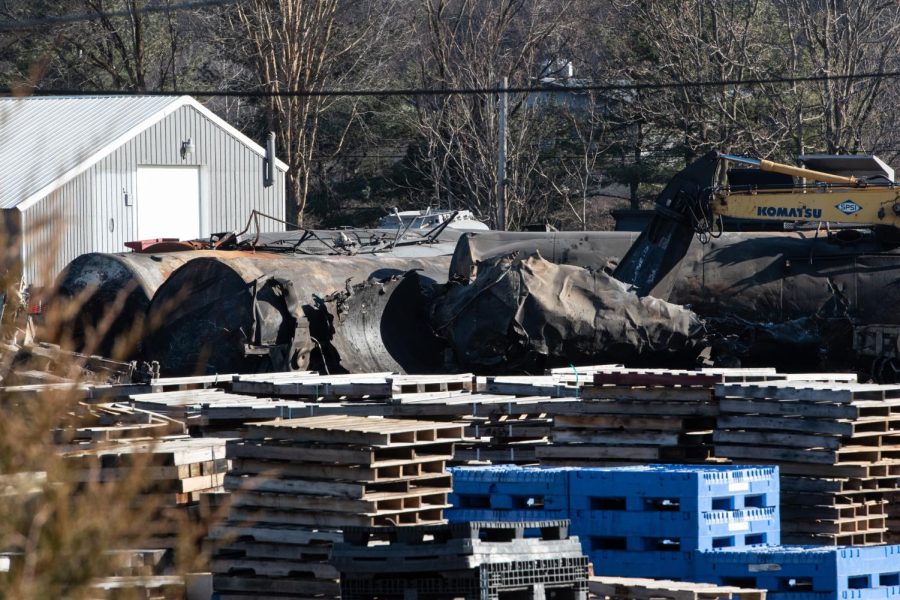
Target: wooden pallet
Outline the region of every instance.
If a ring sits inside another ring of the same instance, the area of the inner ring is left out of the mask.
[[[665,462],[677,462],[704,463],[710,458],[709,449],[703,446],[679,446],[667,447],[645,446],[610,446],[574,444],[570,445],[558,445],[538,446],[535,451],[540,464],[552,464],[559,465],[561,461],[566,461],[566,464],[577,465],[579,460],[587,464],[600,464],[604,462],[638,464]]]
[[[803,417],[807,418],[860,420],[889,418],[900,415],[900,401],[894,399],[869,401],[859,400],[847,403],[838,403],[776,399],[765,399],[734,397],[719,397],[718,404],[723,414],[751,414],[778,417]]]
[[[486,463],[505,464],[532,464],[538,462],[536,451],[537,445],[519,445],[496,448],[488,446],[459,444],[456,449],[454,455],[454,464]]]
[[[711,386],[702,387],[652,386],[623,385],[588,386],[583,389],[582,396],[585,400],[602,400],[622,402],[629,401],[636,403],[671,402],[698,403],[704,402],[709,403],[713,402],[714,398]]]
[[[424,422],[420,421],[357,417],[335,416],[324,416],[296,419],[278,420],[252,424],[248,427],[246,439],[251,440],[274,438],[296,442],[339,443],[369,445],[382,447],[418,444],[433,444],[444,440],[453,441],[462,438],[462,426],[452,423]]]
[[[486,377],[477,379],[477,391],[498,394],[505,394],[519,396],[545,396],[562,398],[566,397],[575,398],[580,397],[584,382],[572,383],[569,379],[551,375],[546,376],[518,376]]]
[[[859,494],[876,493],[882,494],[900,491],[900,477],[838,478],[819,478],[795,476],[782,476],[780,482],[781,492],[794,495],[811,494],[846,495],[850,496]]]
[[[308,398],[322,400],[349,399],[361,400],[400,398],[422,394],[430,394],[444,392],[470,392],[473,388],[473,378],[472,374],[446,375],[399,375],[388,373],[372,373],[374,374],[318,375],[269,374],[267,376],[234,376],[231,385],[232,392],[286,398]]]
[[[717,397],[731,397],[823,402],[845,404],[857,401],[874,400],[892,400],[900,398],[900,385],[889,385],[823,382],[774,381],[763,384],[716,384],[715,389]]]
[[[883,545],[886,541],[887,531],[867,531],[860,533],[844,533],[840,534],[826,533],[817,533],[783,532],[781,536],[781,544],[787,545],[845,546]]]
[[[234,469],[225,479],[225,486],[234,493],[226,527],[212,531],[214,587],[224,597],[257,594],[264,597],[274,593],[335,594],[336,571],[327,563],[329,547],[343,527],[434,523],[441,522],[451,488],[451,478],[445,467],[453,455],[453,443],[462,439],[464,426],[458,423],[341,416],[324,416],[277,420],[248,425],[245,439],[230,442],[227,455],[234,461]]]

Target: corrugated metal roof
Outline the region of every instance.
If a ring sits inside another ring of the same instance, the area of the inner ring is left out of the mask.
[[[189,105],[262,157],[265,153],[264,149],[189,96],[97,96],[93,97],[52,97],[0,98],[0,208],[26,207],[90,166],[142,131],[182,106]],[[276,159],[275,164],[279,170],[286,171],[288,165]]]
[[[151,97],[52,97],[0,98],[0,208],[11,208],[78,168],[98,153],[174,103],[181,104],[181,98],[173,96]]]

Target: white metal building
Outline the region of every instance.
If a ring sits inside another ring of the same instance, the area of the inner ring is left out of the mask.
[[[41,273],[55,273],[80,254],[91,252],[121,252],[126,241],[166,237],[192,240],[217,232],[243,229],[253,209],[283,220],[285,212],[285,163],[276,160],[273,185],[264,186],[264,149],[189,96],[135,97],[41,97],[0,99],[0,205],[8,234],[21,233],[20,245],[27,282],[42,285]],[[266,230],[281,230],[284,226],[274,221],[267,223]]]

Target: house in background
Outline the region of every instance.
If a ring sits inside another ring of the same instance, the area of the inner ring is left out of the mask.
[[[253,209],[283,220],[285,213],[285,173],[288,165],[275,159],[271,185],[265,185],[265,150],[189,96],[92,97],[40,97],[0,99],[0,210],[7,240],[18,234],[19,263],[29,284],[48,285],[47,273],[52,277],[69,262],[83,253],[126,251],[125,242],[153,238],[195,239],[217,232],[243,230]],[[273,220],[267,230],[283,230],[284,225]]]

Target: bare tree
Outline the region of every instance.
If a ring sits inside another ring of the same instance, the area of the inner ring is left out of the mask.
[[[799,56],[794,62],[808,69],[805,73],[798,69],[791,74],[825,76],[824,80],[816,83],[813,104],[806,109],[814,115],[815,136],[824,145],[822,149],[830,153],[853,153],[861,151],[876,151],[883,146],[896,152],[892,146],[898,138],[872,134],[885,132],[882,124],[896,130],[896,98],[890,98],[889,80],[880,77],[853,78],[864,73],[883,73],[897,70],[900,65],[900,3],[894,1],[868,0],[776,0],[781,10],[787,31],[791,33],[790,42],[792,51]]]
[[[18,19],[39,19],[44,16],[83,15],[83,20],[70,23],[29,28],[6,35],[18,42],[15,55],[16,72],[4,74],[7,79],[25,88],[61,86],[82,89],[109,89],[126,91],[175,90],[194,75],[191,67],[198,49],[182,41],[188,39],[195,11],[176,10],[148,13],[143,11],[147,3],[142,0],[59,0],[39,5],[3,10],[0,14],[14,22]]]
[[[538,172],[581,229],[588,229],[588,202],[598,195],[604,183],[612,183],[609,178],[604,179],[603,170],[605,155],[614,143],[610,129],[612,124],[606,102],[595,93],[566,94],[560,101],[549,104],[542,109],[543,121],[551,126],[544,128],[548,142],[552,142],[552,147],[539,165]]]
[[[559,47],[559,34],[568,3],[552,2],[545,0],[500,0],[494,3],[475,0],[425,0],[420,6],[414,21],[414,30],[419,46],[417,78],[423,86],[441,89],[494,88],[507,76],[511,86],[533,84],[552,70]],[[498,119],[496,94],[480,94],[419,96],[411,99],[420,138],[420,168],[428,183],[427,192],[435,203],[469,209],[496,225]],[[528,95],[511,95],[507,179],[507,226],[514,227],[533,218],[542,211],[535,199],[535,178],[531,172],[539,156],[531,120],[533,108]]]
[[[345,84],[359,85],[367,80],[359,68],[383,36],[391,13],[390,2],[353,3],[348,0],[248,0],[239,4],[227,17],[232,36],[228,41],[235,46],[235,59],[247,65],[255,89],[276,94],[287,92],[320,92],[328,88],[339,88]],[[320,131],[323,116],[342,99],[317,95],[271,95],[267,102],[267,120],[280,140],[281,150],[290,169],[288,175],[288,219],[301,224],[319,151],[323,149]],[[349,128],[356,120],[355,103],[349,103],[349,116],[341,127],[328,138],[326,151],[333,155],[343,150]]]
[[[764,78],[783,64],[783,58],[771,41],[775,11],[767,0],[680,0],[676,2],[651,2],[643,0],[615,0],[622,22],[632,23],[637,32],[636,43],[631,46],[631,55],[621,62],[627,66],[625,75],[632,80],[667,83],[707,81],[729,81]],[[790,135],[785,127],[773,126],[767,111],[766,98],[772,94],[773,85],[758,84],[752,87],[722,85],[673,87],[649,91],[639,97],[637,104],[649,138],[657,138],[658,147],[679,148],[687,160],[710,148],[726,148],[766,156],[777,151]]]

